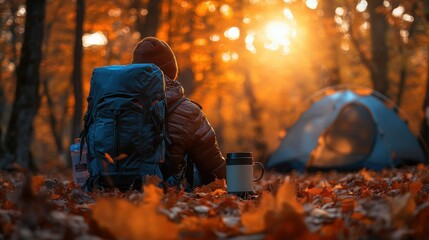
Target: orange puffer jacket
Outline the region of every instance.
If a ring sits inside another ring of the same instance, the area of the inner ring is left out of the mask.
[[[172,144],[169,149],[170,157],[172,161],[172,174],[181,172],[184,162],[185,155],[191,158],[197,168],[202,179],[203,185],[213,181],[217,178],[220,179],[225,178],[226,172],[226,163],[219,148],[216,137],[215,132],[202,111],[199,106],[190,101],[182,101],[168,116],[168,120],[167,131]],[[167,105],[171,106],[184,95],[184,91],[180,83],[165,77],[166,81],[166,93]]]

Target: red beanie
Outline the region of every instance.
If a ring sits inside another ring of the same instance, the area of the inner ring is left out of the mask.
[[[177,76],[178,72],[178,68],[176,58],[172,50],[167,43],[157,38],[153,37],[147,37],[137,43],[135,48],[133,51],[133,58],[132,63],[152,63],[158,66],[169,79],[175,80]]]

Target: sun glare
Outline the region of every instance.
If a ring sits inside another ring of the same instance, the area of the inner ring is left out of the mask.
[[[296,35],[296,31],[289,25],[284,22],[278,21],[274,21],[269,23],[266,27],[265,34],[267,38],[267,40],[264,45],[266,49],[275,51],[281,49],[286,55],[289,51],[289,48],[291,43],[291,39],[295,37]]]
[[[88,33],[83,35],[82,39],[82,43],[84,47],[97,46],[102,46],[106,45],[108,41],[106,37],[102,32],[98,31],[97,32],[90,34]]]
[[[221,9],[219,9],[223,16],[227,17],[231,17],[233,13],[232,9],[228,4],[224,4],[219,8]]]
[[[306,6],[311,9],[313,9],[313,10],[317,8],[318,4],[318,0],[306,0]]]
[[[23,6],[20,6],[17,12],[17,16],[21,16],[21,17],[26,15],[26,10],[25,6],[21,5]]]
[[[252,53],[256,53],[256,49],[254,45],[255,38],[255,34],[253,32],[249,32],[246,37],[245,40],[246,45],[246,49]]]
[[[362,0],[357,4],[356,9],[359,12],[364,12],[366,9],[368,5],[368,2],[366,0]]]
[[[400,17],[404,14],[405,10],[406,9],[402,6],[400,6],[396,7],[394,10],[393,8],[392,15],[396,17]]]
[[[240,36],[240,29],[237,27],[232,27],[230,28],[224,32],[224,36],[229,39],[232,40],[237,40]]]

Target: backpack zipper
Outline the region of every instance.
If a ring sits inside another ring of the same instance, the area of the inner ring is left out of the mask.
[[[113,157],[114,159],[118,157],[119,143],[119,118],[120,112],[119,110],[115,110],[114,113],[115,117],[114,126],[114,142]],[[115,161],[115,165],[116,171],[119,171],[119,165],[118,161]]]

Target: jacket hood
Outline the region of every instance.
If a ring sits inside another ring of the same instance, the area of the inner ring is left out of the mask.
[[[171,105],[172,104],[179,99],[183,97],[184,93],[184,90],[179,81],[175,80],[171,80],[169,77],[165,76],[166,87],[166,91],[165,93],[166,95],[167,105]]]

